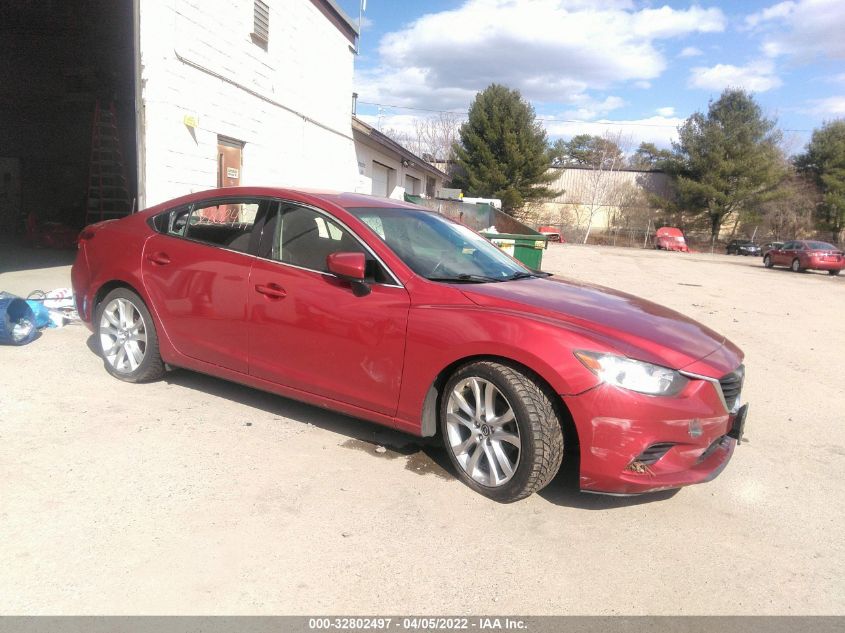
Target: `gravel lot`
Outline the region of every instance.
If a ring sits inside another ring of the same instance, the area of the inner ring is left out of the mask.
[[[632,498],[603,497],[578,493],[568,468],[543,493],[513,505],[499,505],[471,492],[451,476],[440,448],[360,421],[194,373],[177,371],[155,385],[128,385],[109,377],[92,351],[89,331],[80,325],[49,331],[26,348],[0,347],[0,612],[6,614],[405,614],[409,613],[630,614],[845,614],[844,540],[845,392],[843,377],[845,277],[763,269],[760,259],[553,244],[544,257],[545,270],[633,292],[683,312],[727,335],[747,353],[748,443],[739,447],[727,469],[713,482],[677,492]],[[66,254],[29,253],[0,245],[0,289],[19,293],[70,285]]]

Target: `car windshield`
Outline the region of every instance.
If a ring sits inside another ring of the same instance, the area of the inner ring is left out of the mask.
[[[836,247],[831,244],[823,242],[813,241],[809,241],[811,242],[806,242],[807,248],[811,250],[836,250]]]
[[[348,211],[357,217],[391,248],[414,272],[429,279],[473,283],[503,281],[533,276],[533,272],[512,259],[491,243],[465,226],[449,220],[433,212],[403,208],[349,208]]]

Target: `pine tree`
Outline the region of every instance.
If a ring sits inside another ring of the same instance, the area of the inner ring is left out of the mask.
[[[678,202],[683,209],[707,218],[713,241],[717,238],[723,223],[733,213],[743,213],[776,195],[775,191],[784,176],[784,163],[778,147],[780,136],[774,122],[764,117],[759,106],[750,95],[740,89],[726,89],[717,101],[710,103],[707,114],[695,113],[679,128],[679,141],[673,144],[677,159],[670,165],[676,179],[678,190]]]
[[[474,196],[500,198],[505,212],[512,214],[528,200],[554,196],[554,192],[542,185],[550,183],[554,175],[547,173],[550,165],[545,130],[536,122],[533,108],[522,99],[519,92],[493,83],[477,95],[470,108],[467,122],[460,128],[460,142],[456,147],[458,173],[452,182]]]
[[[806,153],[796,158],[796,166],[803,172],[812,176],[821,191],[823,198],[820,206],[822,227],[830,231],[834,241],[839,241],[840,235],[845,227],[845,119],[838,119],[824,124],[821,128],[814,131]]]

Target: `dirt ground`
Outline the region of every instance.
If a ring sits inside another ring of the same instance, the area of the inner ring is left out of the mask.
[[[727,469],[714,482],[674,492],[626,499],[588,495],[574,490],[572,469],[565,470],[544,492],[513,505],[499,505],[471,492],[452,477],[440,448],[360,421],[194,373],[176,370],[158,384],[128,385],[107,376],[82,325],[47,331],[30,346],[0,349],[0,614],[485,614],[845,614],[844,540],[845,392],[843,377],[845,277],[764,269],[759,258],[554,245],[545,253],[544,268],[561,276],[587,280],[641,295],[688,314],[726,335],[747,352],[748,443],[739,447]],[[0,245],[0,289],[19,293],[70,285],[65,254],[30,254]]]

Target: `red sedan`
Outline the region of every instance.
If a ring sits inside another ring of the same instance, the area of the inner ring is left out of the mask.
[[[831,275],[839,275],[841,270],[845,267],[845,255],[843,251],[829,243],[809,240],[793,240],[785,243],[778,248],[773,248],[765,253],[763,263],[768,268],[775,266],[786,266],[795,272],[802,272],[809,269],[826,271]]]
[[[180,198],[123,219],[96,224],[84,230],[72,276],[78,310],[93,332],[107,371],[120,380],[135,382],[159,379],[170,366],[211,374],[395,428],[419,436],[440,436],[458,477],[471,488],[498,501],[514,501],[541,489],[555,477],[563,458],[565,436],[580,453],[580,485],[583,490],[623,494],[675,488],[712,479],[726,466],[741,435],[747,407],[739,405],[743,379],[742,352],[724,337],[677,312],[617,291],[555,278],[528,269],[467,228],[414,205],[366,196],[251,187],[213,190]]]

